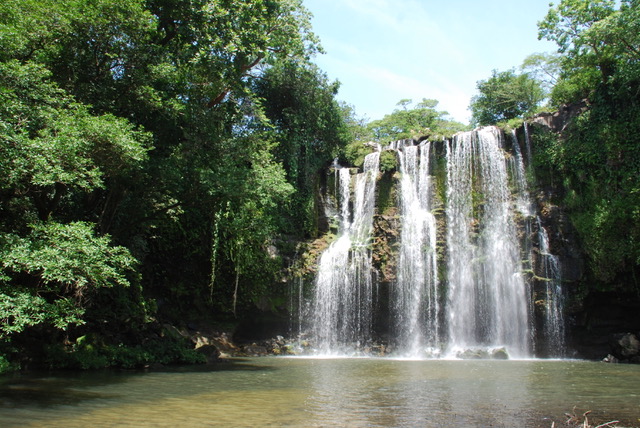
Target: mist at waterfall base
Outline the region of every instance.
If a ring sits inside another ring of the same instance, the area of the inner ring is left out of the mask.
[[[405,358],[470,358],[525,359],[535,357],[561,357],[565,355],[563,305],[560,260],[550,252],[548,234],[536,212],[528,190],[526,161],[530,162],[531,152],[527,131],[521,147],[515,132],[507,136],[494,126],[456,134],[451,140],[437,142],[402,140],[377,149],[365,157],[362,171],[334,164],[331,170],[334,185],[324,194],[326,215],[334,224],[335,238],[319,258],[314,280],[300,278],[292,291],[293,335],[308,346],[305,353],[320,356],[388,355]],[[376,202],[380,157],[382,151],[392,151],[397,156],[398,166],[393,178],[396,186],[398,237],[395,246],[395,279],[384,286],[372,260],[375,237],[374,219],[379,214]],[[536,327],[534,302],[542,307],[538,331]],[[534,277],[545,285],[534,290]]]

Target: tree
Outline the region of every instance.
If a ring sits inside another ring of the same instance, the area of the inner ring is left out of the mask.
[[[286,172],[288,182],[295,186],[298,190],[290,213],[282,213],[290,222],[290,232],[301,231],[312,236],[316,234],[315,225],[316,214],[315,198],[318,174],[321,168],[337,156],[340,149],[347,143],[349,136],[341,107],[335,98],[339,86],[338,82],[330,82],[325,74],[312,64],[286,61],[275,65],[267,69],[259,80],[255,81],[255,93],[261,98],[265,116],[273,126],[272,132],[277,145],[274,149],[275,158],[281,162]]]
[[[28,328],[41,325],[65,329],[69,326],[83,324],[85,311],[98,288],[130,285],[125,273],[133,268],[135,260],[126,248],[112,245],[109,236],[96,235],[93,224],[86,222],[66,222],[73,199],[91,196],[92,192],[104,187],[107,181],[139,167],[146,158],[149,135],[138,130],[126,120],[109,114],[97,116],[90,114],[87,106],[76,102],[71,96],[51,81],[51,73],[39,64],[11,60],[0,64],[0,197],[3,219],[0,223],[0,316],[3,321],[0,331],[0,340],[8,340]]]
[[[435,110],[439,101],[425,98],[420,102],[416,104],[414,108],[409,108],[413,101],[409,99],[400,100],[397,104],[402,109],[396,109],[390,115],[385,115],[382,119],[373,121],[368,124],[368,128],[372,133],[375,140],[380,142],[397,140],[399,139],[425,135],[442,134],[448,134],[445,129],[454,122],[446,120],[447,112]]]
[[[90,224],[78,222],[65,225],[53,222],[33,224],[30,234],[25,237],[5,233],[0,235],[0,249],[2,274],[0,274],[0,317],[2,321],[0,329],[0,339],[7,339],[29,327],[45,323],[60,329],[84,323],[83,314],[95,290],[102,287],[125,286],[130,285],[125,273],[134,268],[135,260],[126,248],[112,245],[108,236],[96,237]]]
[[[589,97],[601,83],[607,83],[616,75],[620,76],[626,73],[633,75],[637,70],[637,64],[640,59],[640,5],[637,0],[623,0],[620,4],[620,8],[616,10],[616,2],[612,0],[587,1],[583,0],[562,0],[559,5],[550,9],[544,20],[538,23],[539,31],[539,38],[554,41],[558,44],[558,52],[563,54],[560,80],[553,90],[552,99],[556,105],[578,101]]]
[[[26,294],[9,295],[5,309],[18,313],[22,306],[27,336],[31,326],[47,324],[40,314],[52,309],[57,297],[74,302],[79,319],[65,326],[87,322],[86,328],[103,329],[104,322],[90,322],[93,316],[122,327],[142,296],[120,292],[124,287],[112,276],[107,281],[115,287],[98,286],[86,288],[89,301],[73,301],[75,286],[61,280],[46,280],[36,268],[36,245],[57,247],[66,233],[74,236],[67,260],[61,255],[60,264],[73,261],[75,254],[96,254],[96,258],[83,259],[88,271],[77,276],[101,273],[101,261],[121,272],[116,252],[125,247],[140,261],[134,276],[144,288],[144,295],[172,303],[162,306],[162,315],[180,320],[197,311],[222,318],[232,311],[230,294],[237,294],[239,307],[248,307],[274,280],[279,265],[266,250],[285,226],[286,207],[307,205],[291,198],[309,201],[319,164],[329,161],[343,141],[341,116],[334,99],[336,86],[307,64],[309,57],[320,50],[301,0],[170,1],[166,0],[9,0],[0,3],[0,232],[3,254],[16,263],[4,267],[2,290],[16,289],[45,300],[30,299],[35,312],[26,311]],[[269,79],[293,96],[294,106],[282,103],[275,88],[263,98],[256,84]],[[276,75],[286,62],[296,76]],[[89,307],[92,301],[110,302],[103,311]],[[297,118],[293,106],[303,109]]]
[[[639,205],[640,185],[638,170],[640,162],[640,141],[636,130],[640,124],[640,2],[632,0],[617,2],[612,1],[562,0],[559,5],[551,8],[544,20],[539,23],[539,36],[556,42],[561,56],[561,70],[559,78],[550,95],[555,105],[587,101],[585,110],[567,126],[560,137],[543,139],[536,156],[538,162],[562,175],[566,196],[564,202],[583,241],[594,283],[605,289],[622,283],[624,289],[637,291],[640,287],[636,279],[640,257],[640,218]]]
[[[501,72],[494,70],[490,79],[478,81],[477,86],[478,94],[471,98],[470,108],[472,115],[472,122],[476,125],[492,125],[499,122],[521,117],[528,114],[532,114],[546,96],[539,81],[526,74],[517,74],[512,70]]]
[[[109,114],[98,116],[90,115],[87,106],[80,104],[50,81],[51,73],[40,65],[31,63],[22,65],[15,60],[0,64],[0,150],[3,160],[0,170],[0,189],[4,190],[7,198],[30,198],[40,221],[47,221],[59,207],[65,195],[74,191],[89,192],[103,187],[106,179],[127,173],[131,168],[140,167],[142,161],[146,159],[149,135],[136,129],[127,121]]]
[[[559,54],[541,53],[535,53],[526,57],[521,66],[521,70],[529,76],[539,81],[544,90],[545,94],[549,94],[554,86],[557,84],[560,75],[562,58]]]

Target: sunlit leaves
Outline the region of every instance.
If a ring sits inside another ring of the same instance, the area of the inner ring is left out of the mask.
[[[0,285],[0,340],[7,340],[14,334],[19,333],[32,326],[48,323],[57,328],[62,330],[71,325],[80,325],[85,323],[82,319],[83,309],[75,305],[70,299],[62,298],[50,303],[42,297],[27,292],[1,287]]]
[[[2,278],[0,278],[0,317],[3,321],[0,330],[0,338],[4,338],[29,326],[48,322],[56,328],[65,329],[69,324],[83,324],[84,301],[97,287],[128,286],[127,272],[132,270],[136,262],[127,249],[112,245],[109,236],[96,236],[91,225],[86,223],[61,224],[50,222],[33,225],[31,233],[26,237],[9,234],[0,235],[0,249]]]
[[[472,121],[477,125],[492,125],[499,122],[521,117],[534,112],[544,98],[545,94],[539,81],[526,74],[517,74],[512,70],[501,72],[494,70],[490,78],[477,82],[478,95],[474,96],[471,101],[470,108],[472,112]]]
[[[590,96],[599,84],[606,83],[611,79],[633,79],[632,75],[638,72],[637,62],[640,58],[640,4],[635,0],[626,0],[619,3],[619,8],[615,9],[618,2],[611,0],[588,1],[584,0],[562,0],[559,5],[552,7],[543,21],[539,22],[539,37],[554,41],[558,44],[558,51],[563,53],[561,78],[551,94],[555,104],[574,102]]]
[[[366,127],[373,133],[373,139],[380,142],[391,141],[406,138],[410,138],[418,136],[438,134],[442,135],[451,133],[462,129],[462,126],[446,119],[448,112],[435,110],[438,104],[438,100],[424,99],[416,104],[413,108],[410,107],[413,102],[411,99],[402,99],[397,104],[400,108],[396,109],[393,113],[386,115],[381,119],[370,122]]]
[[[112,115],[92,116],[86,106],[76,103],[72,98],[50,81],[51,74],[42,66],[31,63],[21,65],[16,60],[0,64],[0,153],[2,157],[0,187],[25,193],[30,189],[59,185],[78,188],[87,191],[103,186],[105,176],[117,175],[138,164],[146,158],[149,136],[137,130],[127,121]]]
[[[12,235],[3,236],[2,260],[0,264],[5,272],[24,273],[38,278],[38,286],[45,290],[55,290],[61,287],[71,287],[76,292],[89,288],[110,287],[116,285],[126,286],[130,284],[125,275],[126,271],[132,269],[135,261],[124,247],[111,247],[109,236],[95,236],[92,225],[80,222],[66,224],[50,223],[33,225],[31,234],[24,238]]]

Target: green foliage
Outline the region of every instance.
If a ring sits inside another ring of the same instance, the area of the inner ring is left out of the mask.
[[[354,108],[354,107],[344,103],[340,104],[343,119],[348,135],[348,140],[352,142],[355,141],[370,141],[373,139],[373,135],[367,124],[367,118],[358,117]]]
[[[539,37],[554,41],[558,44],[560,53],[568,53],[572,56],[579,56],[585,54],[585,50],[598,50],[606,44],[603,40],[593,36],[591,28],[597,23],[610,16],[614,12],[615,0],[598,0],[594,1],[576,0],[563,0],[555,7],[551,7],[545,19],[538,23],[539,31]]]
[[[439,101],[428,99],[424,99],[413,108],[409,108],[413,100],[405,99],[397,103],[402,109],[397,109],[392,113],[379,120],[372,121],[367,126],[373,137],[373,141],[386,142],[407,138],[412,138],[427,135],[444,135],[449,134],[452,129],[461,130],[464,126],[455,122],[446,120],[447,112],[435,110]]]
[[[493,69],[492,76],[488,79],[477,82],[477,89],[480,93],[473,97],[470,104],[470,108],[472,112],[472,122],[476,125],[493,125],[497,123],[532,114],[544,99],[545,95],[540,82],[526,74],[517,74],[512,70],[501,72]]]
[[[334,99],[338,89],[338,82],[329,82],[325,74],[312,64],[306,63],[283,62],[267,69],[261,79],[255,82],[256,94],[261,97],[265,115],[273,126],[272,133],[277,144],[274,149],[274,156],[283,166],[286,172],[288,182],[299,190],[288,213],[281,213],[289,218],[291,232],[315,235],[314,227],[316,212],[314,206],[317,178],[320,170],[338,155],[339,151],[349,140],[349,130],[346,125],[344,108]]]
[[[161,338],[148,340],[142,344],[131,346],[121,344],[109,345],[104,343],[95,336],[80,336],[72,346],[55,345],[49,346],[46,353],[46,362],[49,368],[62,369],[82,369],[119,368],[130,369],[147,367],[152,364],[161,364],[165,365],[178,364],[199,364],[206,363],[206,357],[192,349],[185,339],[179,338]]]
[[[640,58],[640,9],[636,0],[625,0],[620,3],[620,7],[616,11],[616,2],[612,0],[587,1],[583,0],[563,0],[556,6],[551,8],[543,21],[539,22],[539,37],[558,43],[558,52],[563,53],[560,80],[552,92],[552,99],[555,105],[574,102],[591,96],[600,83],[609,83],[610,79],[626,74],[626,79],[637,73],[637,62]]]
[[[379,162],[379,168],[381,172],[390,172],[396,170],[398,166],[398,162],[396,152],[391,150],[386,150],[381,152]]]
[[[559,77],[561,70],[562,57],[556,53],[534,53],[525,58],[520,69],[530,77],[538,81],[544,89],[545,93],[549,93],[558,82]]]
[[[362,168],[365,156],[373,151],[372,147],[366,144],[360,140],[356,140],[351,142],[345,146],[341,160],[347,164],[358,168]]]
[[[545,135],[536,138],[536,157],[538,164],[551,171],[552,176],[562,177],[565,190],[565,203],[583,242],[594,278],[604,284],[614,284],[618,278],[634,277],[636,267],[640,260],[640,196],[640,142],[637,131],[640,126],[640,104],[637,97],[640,92],[640,40],[639,31],[640,5],[636,0],[622,1],[618,10],[614,1],[562,0],[558,6],[552,7],[543,21],[539,23],[539,37],[555,41],[562,55],[560,77],[552,92],[552,103],[557,104],[587,100],[588,109],[572,122],[558,139]]]
[[[0,355],[0,375],[10,371],[12,368],[12,366],[10,362],[4,356]]]
[[[640,124],[640,105],[628,106],[611,118],[611,106],[603,103],[592,106],[591,110],[581,115],[570,130],[560,139],[545,138],[535,155],[540,163],[557,171],[556,175],[564,177],[566,192],[565,202],[570,210],[573,221],[584,243],[584,248],[591,261],[591,267],[598,280],[611,281],[618,274],[626,271],[639,261],[640,249],[639,243],[640,235],[638,209],[640,205],[639,188],[640,142],[635,131]]]
[[[222,319],[237,307],[248,308],[269,291],[283,263],[270,249],[282,231],[297,236],[313,232],[314,199],[318,170],[332,160],[351,135],[345,124],[348,113],[333,99],[338,87],[308,61],[320,48],[310,26],[310,15],[299,0],[170,1],[162,0],[10,0],[0,3],[0,319],[0,342],[20,348],[32,334],[48,332],[51,348],[61,350],[59,364],[74,367],[135,366],[152,362],[193,358],[159,344],[147,343],[141,348],[111,336],[123,334],[136,338],[153,316],[155,300],[163,316],[180,318],[205,314]],[[56,345],[61,329],[69,342],[81,337],[70,349]],[[102,334],[104,341],[87,340],[88,334]]]
[[[0,189],[7,191],[9,198],[29,198],[33,203],[41,220],[45,221],[57,210],[63,196],[73,190],[87,192],[103,187],[106,178],[124,174],[140,164],[146,157],[149,134],[137,130],[127,121],[109,114],[100,116],[91,115],[86,106],[74,102],[72,98],[50,81],[51,73],[40,65],[32,63],[21,64],[15,60],[0,64],[0,155],[3,159],[0,169]]]
[[[0,334],[0,339],[10,339],[12,335],[19,333],[31,327],[43,324],[50,325],[58,329],[63,330],[73,325],[79,325],[84,323],[83,316],[84,312],[83,308],[78,307],[72,299],[65,297],[59,298],[50,303],[42,297],[33,295],[32,292],[26,292],[16,291],[3,286],[0,292],[0,318],[4,322]]]
[[[76,223],[65,225],[50,222],[33,225],[31,233],[25,238],[10,234],[0,235],[0,248],[2,275],[0,282],[0,317],[3,321],[0,330],[0,339],[7,339],[31,326],[46,324],[64,330],[70,326],[84,323],[85,302],[97,288],[130,285],[124,273],[133,268],[135,261],[124,247],[112,247],[108,236],[95,237],[91,225],[84,223]]]
[[[39,287],[73,287],[78,293],[90,288],[109,287],[114,285],[127,286],[130,284],[124,275],[126,271],[132,269],[135,262],[125,247],[111,247],[109,236],[96,237],[90,224],[79,222],[64,225],[50,222],[49,223],[33,225],[31,234],[25,238],[9,235],[3,236],[2,268],[5,272],[24,273],[37,277]]]

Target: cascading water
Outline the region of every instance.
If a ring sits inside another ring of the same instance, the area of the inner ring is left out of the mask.
[[[507,174],[500,133],[496,128],[483,128],[476,131],[458,134],[447,146],[447,210],[448,296],[446,309],[449,333],[449,351],[454,353],[471,348],[505,347],[510,355],[519,357],[528,356],[531,348],[530,313],[530,291],[521,274],[520,252],[513,216]]]
[[[372,310],[374,292],[373,275],[370,246],[375,198],[375,185],[378,173],[379,151],[365,156],[364,172],[355,176],[353,199],[353,214],[351,218],[349,209],[351,198],[351,176],[348,168],[338,168],[338,181],[340,212],[338,238],[321,254],[316,281],[312,319],[314,324],[313,331],[313,340],[318,352],[324,354],[339,352],[345,346],[358,347],[368,342],[371,336]]]
[[[436,245],[436,220],[432,212],[432,180],[429,174],[431,143],[425,142],[418,146],[405,146],[398,153],[402,177],[400,183],[401,194],[400,201],[402,231],[401,232],[396,284],[393,297],[394,305],[396,340],[399,348],[411,356],[419,356],[425,348],[433,350],[438,344],[440,330],[439,319],[440,306],[439,302]]]
[[[398,355],[416,357],[444,355],[456,356],[491,355],[491,349],[502,348],[513,358],[532,356],[534,331],[533,322],[532,288],[523,275],[524,268],[530,269],[533,256],[531,233],[535,219],[535,211],[527,187],[523,154],[514,132],[512,155],[506,154],[502,132],[493,126],[457,134],[443,145],[426,141],[417,146],[410,139],[391,143],[385,150],[396,151],[399,163],[398,200],[400,234],[397,242],[395,280],[388,284],[388,293],[392,323],[389,333]],[[380,151],[379,145],[378,150],[366,156],[363,172],[352,177],[349,169],[334,165],[337,203],[332,206],[333,215],[339,224],[337,238],[320,256],[310,313],[312,342],[319,354],[352,352],[371,343],[378,294],[372,261],[373,223]],[[551,347],[562,348],[564,334],[558,260],[549,253],[547,236],[539,235],[539,253],[545,278],[558,278],[547,283],[547,308],[544,332]],[[436,162],[435,152],[445,155],[444,162]],[[528,140],[526,148],[528,159],[530,150]]]
[[[561,285],[561,274],[560,263],[558,257],[550,253],[548,233],[538,218],[538,229],[539,247],[541,266],[541,272],[545,283],[544,296],[545,305],[544,308],[544,333],[547,344],[547,353],[551,356],[563,356],[565,347],[565,334],[563,310],[564,301]]]
[[[514,155],[510,159],[509,163],[516,191],[516,209],[525,217],[531,217],[533,213],[533,210],[527,184],[523,156],[514,130],[512,136]]]

